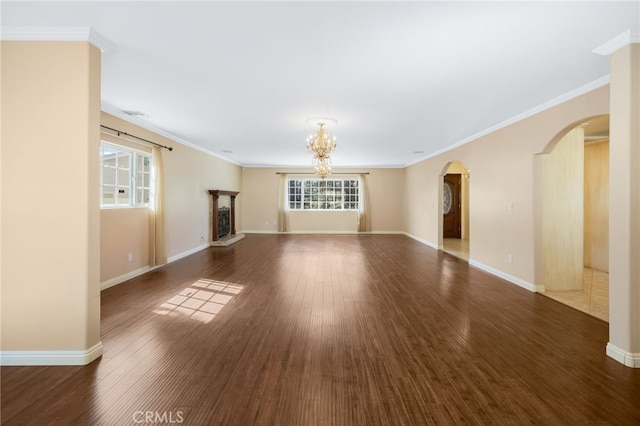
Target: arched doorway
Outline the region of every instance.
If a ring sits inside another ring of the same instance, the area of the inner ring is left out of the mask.
[[[439,226],[439,248],[442,250],[465,260],[469,260],[469,188],[470,178],[469,169],[459,160],[446,163],[439,177],[440,206],[438,222]]]
[[[609,170],[609,116],[599,116],[574,124],[555,138],[540,157],[540,177],[541,187],[538,202],[542,209],[538,216],[541,232],[541,252],[536,262],[536,266],[547,296],[604,320],[608,321],[608,282]]]

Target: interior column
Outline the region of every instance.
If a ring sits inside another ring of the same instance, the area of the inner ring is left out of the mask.
[[[611,69],[610,97],[610,219],[609,223],[610,239],[609,257],[610,277],[609,342],[607,346],[607,355],[630,367],[640,368],[640,112],[640,44],[632,43],[616,50],[610,56]]]
[[[100,72],[101,51],[88,42],[26,41],[3,41],[1,70],[2,88],[2,212],[1,235],[2,246],[1,357],[2,365],[79,365],[86,364],[103,354],[100,339],[100,223],[99,178]]]

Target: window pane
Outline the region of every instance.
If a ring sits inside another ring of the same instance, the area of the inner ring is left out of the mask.
[[[118,154],[118,160],[117,165],[119,168],[126,169],[130,169],[130,156],[132,156],[128,153],[120,152]]]
[[[113,204],[115,201],[115,186],[109,185],[103,185],[102,188],[102,198],[101,202],[104,204]]]
[[[118,185],[121,186],[125,185],[128,186],[129,184],[130,174],[129,176],[129,171],[127,170],[118,169],[117,182]]]
[[[137,158],[137,168],[138,172],[144,173],[148,173],[150,169],[150,158],[144,155],[138,153]]]
[[[118,186],[117,189],[117,193],[116,204],[125,204],[129,203],[130,199],[130,195],[129,194],[130,188],[127,186]]]
[[[289,180],[287,184],[288,190],[287,198],[288,200],[289,209],[301,209],[301,186],[302,182],[299,180]]]
[[[116,170],[115,168],[107,167],[103,167],[102,172],[102,183],[108,185],[115,185],[116,183]]]
[[[115,167],[116,161],[117,150],[111,147],[103,145],[101,148],[101,160],[103,164],[108,164]]]

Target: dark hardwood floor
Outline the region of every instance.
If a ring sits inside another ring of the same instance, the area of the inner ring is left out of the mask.
[[[627,368],[604,355],[609,331],[607,323],[475,269],[463,261],[399,235],[354,236],[251,235],[231,247],[206,250],[102,292],[102,358],[84,367],[2,367],[2,423],[19,425],[74,424],[127,425],[159,423],[194,425],[399,425],[448,424],[640,425],[640,370]]]

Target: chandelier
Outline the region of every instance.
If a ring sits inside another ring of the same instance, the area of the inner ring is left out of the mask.
[[[315,171],[316,175],[322,179],[326,178],[327,177],[331,174],[331,170],[330,159],[328,156],[326,159],[322,160],[317,160],[314,158]]]
[[[324,128],[326,123],[323,121],[319,121],[318,124],[319,128],[316,133],[308,136],[306,142],[307,142],[306,147],[308,151],[313,153],[313,163],[315,167],[316,174],[323,179],[331,173],[330,158],[330,154],[336,149],[336,140],[335,136],[332,137]]]

